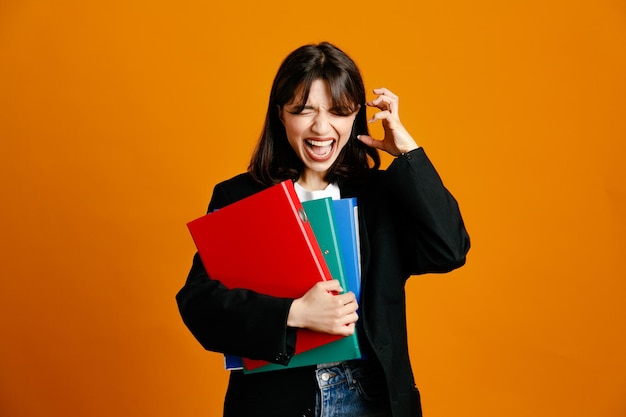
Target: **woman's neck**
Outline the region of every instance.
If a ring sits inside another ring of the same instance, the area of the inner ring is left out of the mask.
[[[303,172],[297,181],[297,183],[305,189],[309,191],[315,191],[324,190],[328,186],[328,182],[324,180],[324,176],[316,173],[309,173]]]

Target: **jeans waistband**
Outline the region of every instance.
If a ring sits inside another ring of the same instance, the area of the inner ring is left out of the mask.
[[[353,384],[353,377],[352,375],[355,365],[348,361],[342,362],[333,365],[316,369],[316,378],[320,389],[347,382],[349,386]]]

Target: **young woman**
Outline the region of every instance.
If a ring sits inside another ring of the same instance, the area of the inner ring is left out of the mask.
[[[287,365],[294,352],[297,328],[306,328],[321,332],[346,335],[356,330],[365,359],[247,375],[232,370],[224,406],[224,416],[313,416],[326,417],[421,416],[420,396],[415,385],[408,354],[404,285],[411,275],[449,271],[464,265],[469,241],[456,201],[446,189],[424,152],[401,124],[398,112],[398,97],[385,88],[374,89],[375,98],[367,102],[362,78],[356,65],[345,53],[329,43],[299,47],[284,60],[273,82],[263,133],[253,154],[248,171],[215,186],[208,211],[223,207],[286,179],[293,180],[301,200],[330,196],[334,198],[356,197],[358,201],[362,271],[362,293],[360,301],[350,292],[332,295],[343,290],[336,280],[318,283],[299,299],[282,299],[241,289],[230,290],[208,276],[197,253],[185,284],[176,297],[184,323],[206,349]],[[378,141],[367,134],[370,122],[382,122],[385,137]],[[396,157],[387,170],[380,170],[379,149]],[[366,116],[366,106],[380,109],[369,121]]]

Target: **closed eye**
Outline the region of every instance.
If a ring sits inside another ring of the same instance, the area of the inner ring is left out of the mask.
[[[286,111],[291,114],[296,115],[300,115],[304,116],[313,114],[315,112],[315,108],[311,107],[313,106],[308,106],[304,105],[306,106],[298,106],[291,108],[285,108],[285,112]]]
[[[353,115],[355,112],[359,110],[360,106],[361,105],[357,105],[356,108],[347,106],[340,106],[334,107],[330,109],[330,113],[337,116],[346,117]]]

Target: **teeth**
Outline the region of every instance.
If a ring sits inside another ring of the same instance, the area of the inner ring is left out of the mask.
[[[306,140],[308,141],[306,142],[313,146],[329,146],[331,145],[333,141],[332,140],[328,141]]]
[[[318,157],[322,158],[328,156],[332,150],[333,146],[334,140],[326,140],[322,141],[314,140],[306,140],[306,143],[309,150]]]

